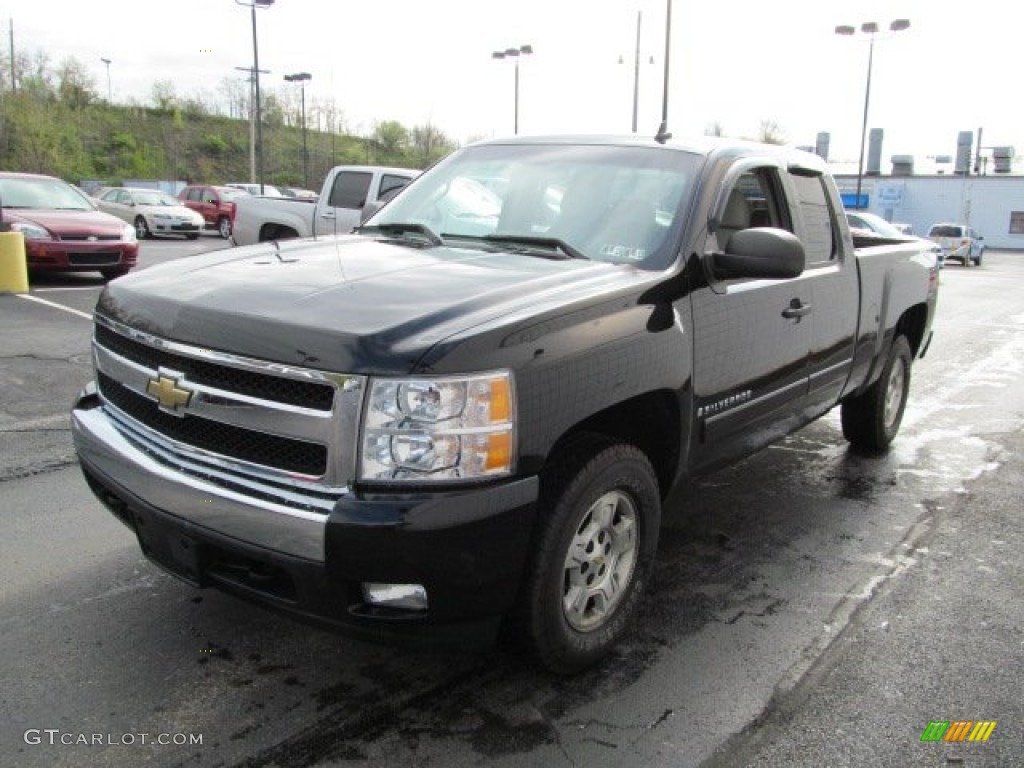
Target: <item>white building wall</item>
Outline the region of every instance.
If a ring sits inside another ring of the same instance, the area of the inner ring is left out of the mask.
[[[1024,215],[1024,176],[951,176],[865,177],[862,181],[862,194],[868,195],[868,210],[892,221],[912,224],[914,234],[925,236],[932,224],[942,222],[964,223],[975,228],[983,237],[988,248],[1024,249],[1024,232],[1016,234],[1010,232],[1011,213],[1015,211]],[[837,176],[838,186],[842,192],[852,193],[856,192],[856,176]]]

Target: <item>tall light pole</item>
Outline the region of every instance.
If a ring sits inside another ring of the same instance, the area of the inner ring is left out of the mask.
[[[112,62],[110,59],[101,57],[101,61],[106,65],[106,71],[108,86],[108,104],[112,103],[112,98],[110,70],[110,66]]]
[[[638,128],[638,106],[639,84],[640,56],[640,48],[642,17],[642,12],[638,10],[636,25],[636,37],[634,59],[634,74],[632,100],[632,132],[636,135]],[[619,61],[620,64],[625,63],[623,58],[620,54]],[[651,56],[648,63],[654,64],[654,58]]]
[[[868,120],[872,73],[875,35],[880,31],[877,22],[866,22],[861,24],[860,29],[862,33],[869,35],[869,52],[866,81],[861,138],[858,166],[856,196],[854,208],[861,209],[861,199],[864,155]],[[889,24],[889,31],[894,32],[904,31],[910,27],[910,21],[906,19],[896,19]],[[847,25],[840,25],[835,27],[835,34],[847,36],[853,36],[857,31],[855,27]]]
[[[258,162],[258,182],[260,186],[260,193],[264,194],[264,185],[263,178],[264,174],[262,128],[260,95],[258,49],[256,23],[256,8],[269,8],[275,0],[251,0],[247,3],[240,0],[235,0],[236,4],[251,7],[253,50],[254,55],[252,72],[254,80],[256,136],[256,147]]]
[[[519,113],[519,61],[521,56],[525,55],[529,55],[533,53],[532,45],[526,44],[516,48],[509,48],[503,51],[496,51],[492,53],[492,58],[499,59],[512,58],[515,63],[514,94],[514,133],[518,135]]]
[[[308,157],[307,144],[307,130],[305,106],[305,82],[311,79],[311,74],[306,72],[302,72],[284,76],[284,80],[290,82],[300,82],[301,90],[301,108],[303,153],[303,168],[304,188],[309,189]]]
[[[248,67],[235,67],[236,70],[242,71],[248,73],[247,81],[250,85],[249,106],[249,182],[255,183],[257,178],[256,173],[256,124],[255,101],[255,76],[254,71],[251,66]],[[269,70],[260,70],[260,74],[269,74]]]
[[[672,0],[666,0],[666,22],[664,64],[663,89],[662,118],[655,140],[662,144],[666,142],[673,136],[668,130],[669,76],[670,70],[671,28],[671,8]]]

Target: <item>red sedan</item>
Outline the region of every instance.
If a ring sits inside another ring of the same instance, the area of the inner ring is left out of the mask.
[[[4,223],[24,235],[28,270],[32,272],[73,271],[99,271],[107,280],[124,275],[137,264],[138,244],[134,228],[112,215],[96,210],[93,203],[79,191],[60,179],[44,175],[13,173],[0,173],[0,203]]]

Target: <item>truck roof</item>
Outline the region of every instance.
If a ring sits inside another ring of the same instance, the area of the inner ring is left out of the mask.
[[[828,167],[825,161],[816,154],[788,146],[762,143],[747,140],[709,136],[684,137],[661,143],[651,137],[636,135],[611,135],[570,134],[558,135],[518,136],[484,140],[474,145],[533,144],[597,145],[650,147],[654,149],[682,151],[705,156],[709,158],[716,157],[754,155],[775,157],[821,173],[827,172]]]

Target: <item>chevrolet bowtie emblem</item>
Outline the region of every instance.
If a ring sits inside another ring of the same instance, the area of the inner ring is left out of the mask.
[[[189,404],[193,391],[178,386],[179,376],[160,373],[156,378],[148,380],[146,388],[147,393],[156,398],[161,410],[177,416],[184,416],[183,410]]]

